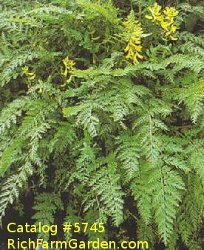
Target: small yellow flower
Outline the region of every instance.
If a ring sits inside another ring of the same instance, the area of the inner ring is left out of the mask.
[[[39,94],[42,94],[43,93],[43,89],[40,87],[38,91]],[[41,79],[37,81],[40,82],[38,83],[43,84],[43,81]]]
[[[139,53],[142,51],[141,38],[143,31],[141,27],[141,24],[137,21],[136,21],[133,13],[131,13],[128,17],[126,21],[123,22],[123,25],[126,27],[127,31],[128,42],[125,48],[124,47],[124,52],[128,53],[127,54],[125,57],[127,58],[125,59],[130,59],[134,64],[138,63],[138,59],[142,59],[143,58],[141,54]]]
[[[170,28],[171,24],[171,23],[163,21],[160,23],[160,24],[163,29],[168,32]]]
[[[36,76],[34,72],[29,72],[29,70],[28,66],[23,66],[25,67],[22,67],[23,74],[25,74],[27,76],[28,80],[34,80]]]

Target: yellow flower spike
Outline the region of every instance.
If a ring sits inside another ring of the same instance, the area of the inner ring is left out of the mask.
[[[128,42],[125,48],[124,47],[124,52],[127,53],[125,57],[127,59],[129,59],[135,64],[139,62],[138,59],[142,59],[143,58],[141,54],[140,56],[140,52],[142,51],[141,38],[143,31],[141,27],[141,24],[137,21],[136,21],[133,13],[131,13],[127,18],[127,20],[123,22],[123,24],[127,30],[128,37]]]
[[[68,77],[68,78],[64,84],[60,85],[61,87],[65,87],[67,83],[70,83],[72,79],[73,75],[72,74],[75,69],[75,62],[72,60],[71,60],[67,57],[61,61],[63,62],[65,68],[64,71],[63,73],[62,71],[62,75],[66,78]]]
[[[66,58],[62,60],[65,67],[70,71],[72,71],[74,68],[75,63],[72,59],[71,61],[67,56]]]
[[[148,7],[149,12],[150,10],[151,16],[148,15],[144,16],[148,19],[155,21],[161,20],[162,17],[161,14],[162,16],[161,11],[161,6],[156,3],[151,7]]]

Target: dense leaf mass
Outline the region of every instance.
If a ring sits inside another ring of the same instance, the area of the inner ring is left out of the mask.
[[[32,218],[36,223],[40,221],[50,224],[66,221],[105,222],[107,230],[100,237],[105,238],[112,237],[116,239],[138,239],[150,241],[151,249],[157,249],[158,244],[163,249],[169,250],[186,248],[192,250],[202,249],[202,223],[204,212],[204,139],[204,40],[203,31],[204,4],[200,1],[159,1],[134,0],[130,1],[92,0],[41,0],[37,1],[19,0],[2,0],[0,10],[0,142],[0,221],[9,216],[7,211],[22,202],[28,193],[34,197]],[[128,224],[137,229],[130,236]],[[97,236],[90,233],[84,236],[92,239]],[[40,236],[49,239],[49,234]],[[65,235],[66,240],[72,235]]]

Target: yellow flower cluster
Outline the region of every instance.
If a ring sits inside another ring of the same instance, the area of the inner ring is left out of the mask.
[[[75,68],[74,65],[75,67],[75,62],[72,60],[71,60],[67,57],[61,61],[63,62],[65,69],[64,67],[64,72],[62,72],[62,74],[65,78],[69,77],[68,78],[65,83],[61,85],[61,87],[65,87],[67,83],[71,82],[73,76],[72,73],[73,72]]]
[[[74,69],[75,63],[72,59],[71,61],[67,56],[64,60],[63,58],[63,63],[65,67],[64,72],[61,74],[65,77],[67,77],[68,74],[72,73]]]
[[[23,74],[25,74],[27,76],[28,80],[34,80],[36,76],[34,72],[29,72],[29,70],[28,66],[23,66],[25,67],[22,67]]]
[[[177,40],[176,36],[175,35],[177,28],[177,27],[175,24],[175,17],[178,16],[178,11],[173,7],[166,7],[162,12],[162,7],[156,3],[152,6],[154,7],[149,7],[148,10],[150,11],[151,15],[146,15],[145,17],[153,22],[154,22],[160,25],[164,31],[165,33],[165,37],[170,39],[171,40]]]
[[[134,15],[131,13],[128,17],[126,21],[123,22],[123,24],[126,28],[128,32],[127,31],[128,37],[128,43],[124,50],[127,53],[126,58],[131,60],[134,64],[138,63],[138,59],[142,59],[144,57],[140,54],[142,50],[141,39],[141,37],[143,33],[143,31],[139,22],[135,20]]]
[[[36,79],[36,74],[33,72],[29,72],[29,70],[28,66],[23,66],[25,67],[22,67],[23,74],[25,74],[27,76],[28,80],[32,81],[32,80]],[[41,87],[40,87],[38,91],[39,94],[42,94],[43,90]],[[42,84],[43,84],[43,81],[42,80],[38,80],[39,83]],[[30,87],[30,84],[27,85]]]

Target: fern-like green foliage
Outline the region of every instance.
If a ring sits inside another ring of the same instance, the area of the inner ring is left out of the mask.
[[[36,196],[35,204],[33,208],[35,211],[35,215],[31,218],[34,219],[37,227],[38,228],[40,222],[43,225],[51,225],[49,226],[55,225],[56,212],[63,209],[63,205],[61,199],[59,195],[51,193],[42,193]],[[50,233],[40,233],[39,232],[38,237],[45,240],[49,240],[50,235],[48,234]]]
[[[106,233],[99,235],[87,231],[82,237],[92,240],[96,238],[107,239],[115,235],[121,240],[129,238],[127,225],[136,227],[133,239],[148,240],[153,250],[159,248],[169,250],[180,249],[184,246],[191,250],[202,249],[201,233],[204,210],[204,162],[203,158],[204,142],[204,72],[203,5],[197,1],[190,1],[190,4],[184,4],[180,1],[157,1],[163,6],[173,6],[180,11],[176,20],[177,30],[175,35],[178,40],[172,41],[168,40],[157,26],[145,17],[149,8],[156,1],[88,1],[80,0],[66,1],[62,0],[12,1],[3,0],[1,5],[0,24],[0,147],[0,220],[7,215],[7,209],[13,207],[16,201],[23,201],[25,190],[33,195],[35,204],[31,204],[35,213],[32,219],[50,225],[56,223],[71,222],[106,223]],[[128,60],[125,51],[127,44],[124,22],[131,11],[134,18],[140,22],[144,34],[140,37],[142,58],[135,64]],[[68,240],[73,236],[71,232],[63,237]],[[37,235],[49,241],[49,235]]]

